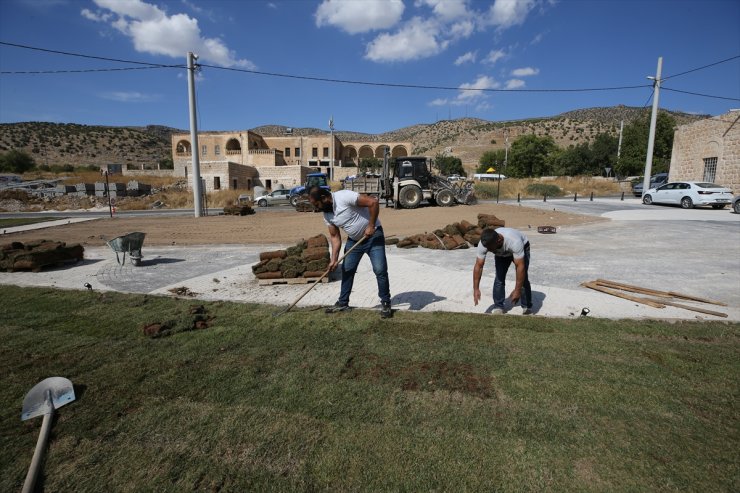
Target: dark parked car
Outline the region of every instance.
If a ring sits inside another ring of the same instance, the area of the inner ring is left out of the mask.
[[[659,173],[651,176],[649,188],[657,188],[666,183],[668,179],[668,173]],[[642,197],[643,187],[643,181],[641,178],[640,181],[634,184],[632,188],[635,197]]]

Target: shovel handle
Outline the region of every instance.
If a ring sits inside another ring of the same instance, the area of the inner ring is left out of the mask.
[[[309,292],[318,284],[319,284],[324,277],[329,274],[330,270],[328,268],[321,277],[309,286],[310,287],[303,292],[291,305],[282,312],[280,314],[286,313],[290,310]],[[347,255],[348,255],[368,237],[364,236],[359,240],[347,251],[337,260],[337,264],[341,263]]]
[[[22,493],[32,493],[39,473],[50,431],[54,412],[54,408],[51,402],[50,391],[47,391],[47,398],[50,409],[43,417],[43,421],[31,463],[23,486]]]

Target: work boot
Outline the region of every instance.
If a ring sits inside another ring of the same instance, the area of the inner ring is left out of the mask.
[[[338,302],[333,305],[325,309],[325,313],[330,314],[342,312],[351,310],[351,308],[346,304],[342,304]]]
[[[393,314],[393,313],[390,302],[382,302],[381,304],[382,306],[380,314],[381,318],[385,319],[390,318],[392,318]]]

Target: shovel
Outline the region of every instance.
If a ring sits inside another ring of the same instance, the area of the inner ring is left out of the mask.
[[[312,284],[289,306],[284,310],[272,315],[276,317],[284,314],[291,310],[300,300],[318,284],[319,284],[324,277],[329,274],[330,270],[328,268],[323,275]],[[346,256],[348,255],[368,237],[364,236],[359,240],[347,251],[338,259],[337,264],[341,263]]]
[[[61,377],[50,377],[36,384],[25,396],[23,403],[21,419],[24,421],[43,414],[43,421],[30,467],[26,477],[22,492],[29,493],[33,491],[40,469],[53,418],[54,410],[75,400],[73,385],[68,379]]]

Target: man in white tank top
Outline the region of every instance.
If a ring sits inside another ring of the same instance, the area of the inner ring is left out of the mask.
[[[339,298],[335,305],[327,309],[327,314],[349,310],[349,300],[357,268],[363,255],[367,253],[376,277],[381,305],[381,318],[392,318],[391,299],[385,250],[385,239],[379,218],[379,204],[377,199],[366,195],[362,195],[350,190],[341,190],[333,193],[319,187],[312,187],[309,191],[309,201],[323,212],[325,222],[329,230],[331,249],[329,269],[333,270],[337,267],[341,245],[340,227],[348,236],[344,251],[348,251],[360,240],[364,237],[364,241],[347,256],[346,252],[342,265],[342,280]]]

